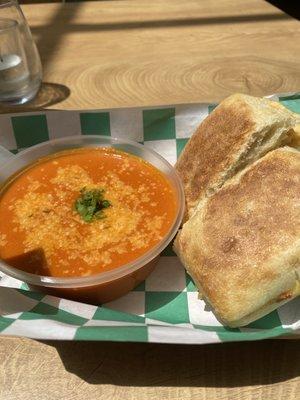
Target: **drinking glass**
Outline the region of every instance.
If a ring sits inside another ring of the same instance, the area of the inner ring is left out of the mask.
[[[0,0],[0,102],[12,104],[24,104],[35,96],[40,86],[42,78],[42,71],[41,64],[38,52],[25,18],[17,1],[13,0],[8,1]]]

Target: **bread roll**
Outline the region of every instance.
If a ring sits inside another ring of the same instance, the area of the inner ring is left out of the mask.
[[[241,94],[234,94],[226,99],[202,122],[185,147],[176,165],[177,170],[183,181],[185,190],[187,214],[191,216],[197,204],[207,196],[211,195],[221,188],[223,184],[240,170],[261,157],[269,151],[282,145],[287,138],[291,126],[295,125],[295,118],[293,114],[280,104],[264,99]]]
[[[220,321],[231,327],[243,326],[264,315],[300,294],[300,152],[289,147],[284,147],[270,152],[226,182],[221,189],[212,196],[202,199],[191,219],[186,222],[177,236],[174,245],[175,251],[194,280],[205,300],[209,302]],[[273,141],[282,134],[274,134]],[[274,130],[283,130],[277,126]]]

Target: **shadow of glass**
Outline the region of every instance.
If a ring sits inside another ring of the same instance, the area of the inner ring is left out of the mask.
[[[22,105],[12,106],[0,105],[0,113],[7,112],[14,112],[35,111],[42,110],[52,105],[59,103],[63,101],[70,96],[71,91],[67,86],[60,84],[45,82],[43,82],[41,86],[39,91],[34,99],[27,103]]]
[[[50,341],[42,343],[55,347],[67,371],[75,374],[83,380],[93,385],[110,384],[121,386],[140,386],[219,387],[232,387],[270,384],[284,381],[299,376],[300,370],[300,347],[295,341],[281,340],[238,343],[225,343],[217,345],[170,345],[156,344],[97,342],[60,342]]]
[[[39,91],[36,97],[30,102],[28,104],[29,107],[38,108],[44,108],[58,103],[63,101],[70,96],[71,91],[67,86],[60,84],[55,83],[43,82]]]

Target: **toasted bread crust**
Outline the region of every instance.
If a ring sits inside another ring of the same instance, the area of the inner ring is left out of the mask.
[[[297,282],[296,268],[300,268],[300,151],[286,147],[272,151],[225,183],[217,193],[201,202],[192,218],[183,227],[175,240],[175,250],[189,272],[201,286],[202,293],[210,303],[221,320],[231,326],[239,326],[239,321],[250,322],[248,316],[260,309],[269,308],[272,302],[278,302],[274,308],[280,305],[277,299],[284,293],[292,293]]]
[[[294,118],[291,112],[271,101],[240,94],[235,94],[226,99],[202,122],[185,147],[176,165],[177,170],[182,178],[185,189],[187,214],[191,217],[198,202],[206,196],[214,193],[241,168],[256,160],[268,151],[277,147],[283,142],[288,131],[293,123]]]

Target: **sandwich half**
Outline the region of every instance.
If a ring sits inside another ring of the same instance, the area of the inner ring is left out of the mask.
[[[223,101],[199,126],[185,147],[176,165],[177,170],[183,181],[186,198],[186,206],[188,217],[192,215],[198,202],[207,196],[211,195],[221,188],[224,183],[239,171],[271,150],[281,146],[289,141],[290,130],[295,124],[294,114],[278,103],[266,99],[240,94],[234,94]]]
[[[283,147],[270,152],[226,182],[221,189],[212,196],[202,199],[192,217],[184,224],[175,241],[174,248],[185,267],[196,283],[203,297],[211,306],[214,312],[221,322],[232,327],[244,326],[270,312],[300,294],[300,152],[290,147]]]

